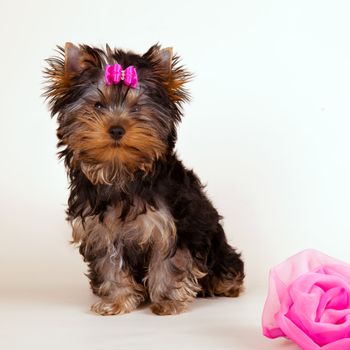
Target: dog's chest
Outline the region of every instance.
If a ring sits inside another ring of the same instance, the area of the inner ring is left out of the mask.
[[[117,206],[110,208],[105,218],[105,223],[111,233],[117,240],[121,240],[124,244],[131,243],[136,243],[142,246],[149,243],[153,243],[162,246],[169,244],[169,240],[174,239],[176,230],[173,218],[168,209],[164,204],[160,203],[157,209],[144,204],[141,202],[135,201],[133,206],[124,221],[120,219],[120,214],[121,208]]]
[[[112,244],[116,246],[121,245],[126,246],[131,245],[139,247],[141,249],[151,244],[157,249],[165,252],[168,251],[174,242],[176,233],[176,228],[173,217],[166,206],[162,203],[159,203],[156,209],[138,200],[136,200],[124,220],[121,219],[121,213],[123,208],[118,204],[109,207],[105,214],[102,223],[98,217],[87,217],[84,224],[79,220],[73,221],[73,241],[77,243],[84,242],[85,245],[91,245],[103,247],[109,246]]]

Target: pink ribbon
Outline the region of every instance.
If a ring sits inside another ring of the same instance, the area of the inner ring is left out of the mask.
[[[122,68],[120,64],[115,64],[111,65],[107,65],[105,69],[105,79],[106,85],[110,86],[110,85],[114,84],[115,85],[119,83],[121,80],[127,86],[131,87],[132,88],[136,88],[136,87],[138,83],[138,78],[136,70],[134,66],[128,66],[124,71]]]

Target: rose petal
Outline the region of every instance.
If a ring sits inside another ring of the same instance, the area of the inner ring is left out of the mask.
[[[311,339],[298,327],[288,318],[281,314],[276,314],[276,320],[281,327],[282,331],[287,337],[298,345],[304,350],[350,350],[350,338],[343,339],[337,340],[323,346],[319,345]]]
[[[335,313],[330,313],[327,311],[334,310],[343,310],[349,308],[349,292],[343,286],[340,286],[330,289],[323,294],[320,299],[316,315],[316,321],[324,323],[339,323],[339,319],[334,319]],[[327,315],[331,314],[330,317]]]
[[[318,350],[322,348],[314,342],[298,327],[289,319],[284,315],[278,313],[275,318],[282,331],[287,337],[293,341],[298,345],[304,350]]]
[[[343,339],[333,342],[322,347],[320,348],[323,350],[349,350],[350,348],[350,338],[346,338],[348,339]],[[305,350],[307,350],[306,348]]]
[[[340,310],[334,310],[330,309],[325,311],[325,312],[322,316],[322,321],[320,322],[324,323],[333,324],[333,325],[338,327],[339,324],[343,324],[349,321],[347,320],[350,319],[350,308],[346,309]]]
[[[343,263],[334,263],[334,262],[331,264],[323,264],[325,265],[323,269],[325,274],[336,276],[338,276],[343,280],[350,284],[350,270],[349,265],[347,265]]]

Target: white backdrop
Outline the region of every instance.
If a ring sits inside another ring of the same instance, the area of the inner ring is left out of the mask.
[[[283,1],[279,0],[221,1],[67,1],[16,1],[2,0],[0,4],[0,32],[2,52],[0,58],[1,134],[0,211],[1,215],[0,272],[1,289],[28,288],[32,286],[61,286],[78,283],[86,285],[85,268],[77,251],[68,245],[70,230],[64,212],[67,195],[67,181],[63,166],[56,158],[55,121],[50,119],[46,105],[41,97],[43,60],[53,54],[55,46],[69,41],[94,45],[110,45],[143,52],[156,42],[172,47],[183,57],[183,62],[195,75],[195,80],[189,85],[193,98],[179,131],[178,153],[188,167],[194,168],[207,187],[208,194],[225,218],[224,225],[230,241],[242,251],[246,264],[248,290],[266,285],[269,267],[301,249],[312,247],[344,260],[350,261],[350,229],[349,216],[350,202],[349,123],[350,53],[350,3],[346,1]]]

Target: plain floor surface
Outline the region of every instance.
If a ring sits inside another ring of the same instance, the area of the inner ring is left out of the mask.
[[[41,288],[26,290],[22,289],[3,291],[0,295],[0,349],[7,350],[18,349],[59,350],[107,350],[162,349],[166,350],[207,349],[224,350],[228,349],[241,350],[276,350],[280,349],[299,350],[297,346],[285,339],[270,340],[262,337],[260,319],[266,291],[247,291],[238,299],[222,298],[196,299],[185,314],[173,316],[154,316],[147,305],[127,315],[117,316],[98,316],[89,311],[89,307],[95,300],[86,285],[53,288],[49,291]]]

